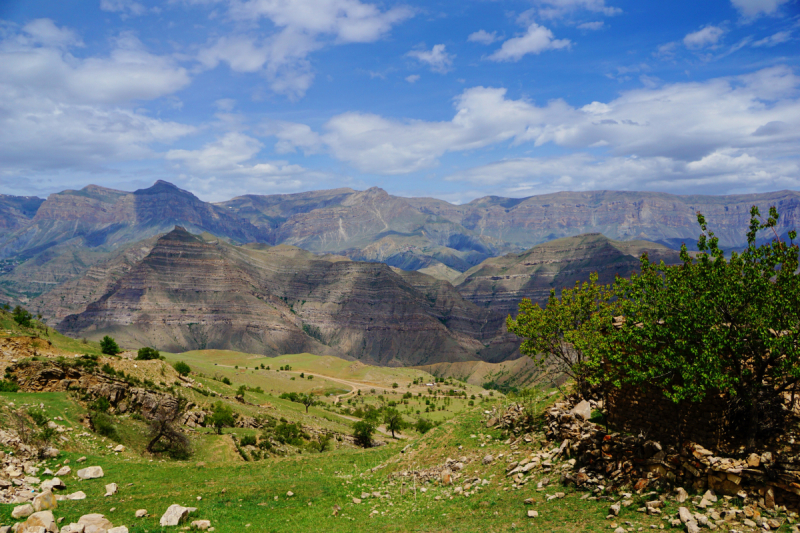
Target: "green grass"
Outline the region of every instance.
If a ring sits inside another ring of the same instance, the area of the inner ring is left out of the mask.
[[[10,312],[0,310],[0,337],[7,337],[26,336],[37,337],[46,341],[50,341],[52,345],[61,350],[72,353],[98,355],[102,354],[98,342],[89,341],[85,342],[68,337],[61,334],[54,329],[34,320],[32,326],[28,328],[22,327],[14,321]]]

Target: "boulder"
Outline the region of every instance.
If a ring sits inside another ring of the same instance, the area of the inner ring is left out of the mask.
[[[106,497],[111,496],[117,493],[118,489],[118,487],[116,483],[110,483],[105,486],[105,488],[106,492],[104,496]]]
[[[77,474],[78,478],[86,480],[100,478],[104,477],[103,469],[99,466],[93,466],[78,470]]]
[[[694,517],[692,513],[685,507],[680,507],[678,511],[679,517],[682,523],[686,524],[691,521],[694,521]]]
[[[37,512],[29,516],[27,520],[18,528],[16,533],[37,533],[43,531],[50,533],[57,533],[58,530],[55,519],[51,511],[47,510],[45,511]]]
[[[85,533],[85,526],[82,524],[72,523],[68,525],[63,527],[62,528],[60,533]]]
[[[577,404],[570,412],[578,418],[582,420],[587,421],[591,418],[591,413],[592,411],[591,406],[588,401],[583,400]]]
[[[66,476],[70,474],[72,470],[71,471],[71,467],[67,466],[63,466],[54,474],[57,476]]]
[[[45,481],[41,483],[41,489],[44,490],[63,489],[67,487],[59,477],[55,477]]]
[[[116,452],[120,453],[125,451],[125,446],[120,444],[115,447],[113,451]]]
[[[135,512],[135,517],[138,518],[143,518],[148,516],[148,513],[146,509],[140,509]]]
[[[25,518],[31,515],[35,512],[33,506],[30,504],[27,504],[18,506],[13,509],[11,514],[12,518],[17,519]]]
[[[196,520],[191,523],[192,528],[200,530],[207,530],[211,527],[211,522],[208,520]]]
[[[47,490],[34,497],[33,502],[33,506],[36,511],[43,511],[55,509],[58,507],[56,499],[54,495],[51,491]]]
[[[176,526],[187,517],[189,513],[195,510],[194,508],[183,507],[183,506],[176,504],[172,504],[161,517],[160,524],[162,527],[169,526]]]
[[[81,516],[77,524],[83,525],[85,533],[107,533],[109,529],[113,528],[113,524],[101,514],[95,514],[89,514]]]
[[[676,489],[676,499],[678,503],[683,503],[687,500],[688,496],[687,492],[684,488],[680,487],[680,488]]]
[[[81,500],[86,499],[86,494],[82,491],[79,491],[66,495],[66,499],[69,500]]]
[[[107,533],[128,533],[128,528],[125,526],[118,526],[108,530]]]

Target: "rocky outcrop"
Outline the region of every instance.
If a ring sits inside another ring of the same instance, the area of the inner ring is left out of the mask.
[[[110,334],[126,345],[152,345],[170,351],[210,348],[232,349],[269,355],[307,352],[360,359],[382,365],[420,364],[431,361],[476,359],[503,329],[503,317],[465,301],[450,284],[418,273],[396,270],[382,264],[355,262],[334,258],[329,261],[294,247],[234,246],[215,239],[197,237],[180,227],[160,239],[149,255],[136,267],[122,277],[111,290],[80,314],[67,317],[57,328],[69,334],[94,338]],[[493,357],[506,357],[517,348],[506,340],[492,348]]]
[[[590,273],[598,273],[600,284],[612,284],[617,275],[625,277],[639,270],[641,254],[647,253],[651,261],[672,264],[680,262],[679,253],[659,244],[645,241],[614,241],[598,233],[594,233],[559,239],[538,245],[525,252],[489,259],[464,273],[455,283],[460,294],[480,307],[496,310],[504,316],[517,314],[519,303],[524,297],[542,305],[547,302],[551,289],[572,288],[575,283],[588,281]]]
[[[24,361],[9,366],[6,371],[19,386],[21,390],[28,392],[55,392],[76,390],[93,399],[102,397],[108,400],[112,407],[112,411],[120,413],[138,412],[147,419],[151,419],[160,414],[169,414],[179,407],[178,399],[171,395],[133,386],[123,380],[95,371],[83,364],[74,364],[82,359],[76,359],[71,362],[54,360]]]

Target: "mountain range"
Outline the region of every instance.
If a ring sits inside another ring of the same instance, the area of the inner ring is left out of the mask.
[[[204,200],[161,180],[149,188],[128,192],[93,186],[53,194],[46,198],[0,196],[0,301],[21,302],[64,331],[94,337],[108,331],[133,344],[150,344],[169,349],[224,347],[271,354],[305,350],[385,364],[424,364],[438,361],[501,360],[516,356],[513,339],[503,331],[503,317],[514,313],[521,297],[544,303],[551,288],[570,286],[597,271],[603,283],[636,270],[640,253],[647,251],[652,258],[676,263],[679,244],[694,242],[699,234],[695,213],[704,212],[724,248],[742,248],[751,204],[765,210],[774,204],[782,215],[777,230],[784,235],[800,217],[800,193],[791,191],[735,196],[677,196],[659,193],[598,191],[558,193],[519,199],[485,197],[460,206],[430,198],[400,198],[375,187],[362,192],[347,188],[282,195],[246,195],[215,204]],[[374,328],[369,319],[381,321],[388,329]],[[373,289],[373,277],[382,283]]]

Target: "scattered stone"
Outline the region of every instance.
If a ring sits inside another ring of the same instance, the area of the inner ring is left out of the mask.
[[[362,499],[354,497],[353,498],[352,500],[354,504],[360,504],[362,503]]]
[[[107,497],[111,496],[117,493],[118,489],[118,487],[116,483],[110,483],[105,486],[105,488],[106,492],[104,496]]]
[[[58,531],[57,525],[54,517],[51,511],[47,510],[45,511],[37,512],[29,516],[25,522],[16,530],[16,533],[38,533],[42,532],[53,533],[57,533]]]
[[[366,492],[362,492],[361,497],[361,499],[368,499],[370,496],[370,494]]]
[[[79,491],[66,495],[66,499],[69,500],[81,500],[86,499],[86,494],[82,491]]]
[[[84,533],[106,533],[109,529],[113,528],[113,524],[101,514],[94,513],[81,516],[77,523],[84,526]]]
[[[485,465],[491,464],[494,460],[494,457],[490,454],[488,454],[483,458],[482,463]]]
[[[162,527],[167,526],[176,526],[192,512],[197,509],[185,507],[177,504],[172,504],[166,511],[160,520],[160,524]]]
[[[691,521],[694,521],[694,518],[691,512],[685,507],[680,507],[678,511],[679,517],[682,523],[686,524]]]
[[[291,497],[295,495],[294,494],[292,491],[287,491],[287,497]]]
[[[47,490],[34,497],[33,502],[33,507],[36,512],[43,511],[55,509],[58,507],[56,499],[54,495],[51,491]]]
[[[208,530],[211,526],[211,522],[208,520],[196,520],[191,523],[192,528],[194,528],[200,530]]]
[[[620,515],[619,514],[621,510],[621,504],[622,503],[618,502],[612,505],[611,505],[609,510],[609,514],[615,516],[615,517]]]
[[[126,448],[125,447],[125,446],[120,444],[115,447],[113,451],[119,453],[124,452]]]
[[[683,503],[687,500],[688,496],[687,492],[684,488],[680,487],[676,490],[676,499],[679,503]]]
[[[11,514],[12,518],[17,519],[25,518],[31,515],[35,512],[33,506],[29,504],[25,504],[16,507],[13,509]]]
[[[85,462],[88,459],[84,456],[76,460],[76,462],[81,463]]]
[[[78,478],[86,480],[100,478],[104,477],[104,472],[100,466],[92,466],[77,471]]]
[[[128,528],[125,526],[118,526],[108,530],[107,533],[128,533]]]
[[[143,518],[148,516],[148,513],[146,509],[140,509],[135,512],[135,517],[138,518]]]
[[[41,483],[41,489],[44,490],[63,489],[67,487],[59,477],[55,477],[45,481]]]
[[[700,527],[696,521],[693,520],[686,523],[686,527],[687,533],[700,533],[701,530]]]
[[[571,411],[572,414],[584,421],[588,421],[591,417],[591,413],[592,411],[590,403],[585,400],[580,401]]]
[[[66,476],[70,474],[72,472],[71,467],[67,466],[62,466],[54,475],[58,477],[62,476]]]
[[[527,512],[527,516],[530,518],[537,518],[539,515],[538,511],[534,510],[528,510]]]

